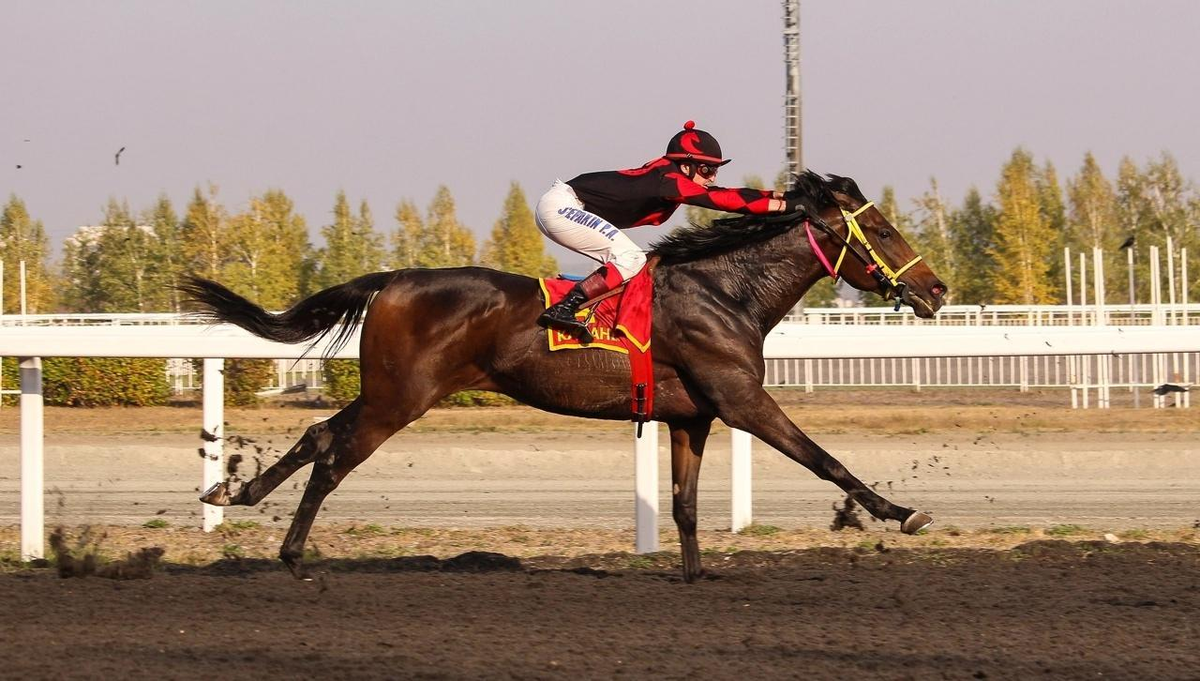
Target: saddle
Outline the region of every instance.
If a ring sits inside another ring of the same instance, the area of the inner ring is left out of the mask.
[[[625,283],[583,303],[576,316],[585,323],[591,338],[589,342],[554,328],[547,329],[549,351],[598,349],[622,353],[630,358],[632,393],[632,420],[638,423],[639,436],[641,431],[641,424],[649,420],[653,407],[653,378],[651,349],[653,288],[652,273],[659,260],[658,256],[652,256],[638,273]],[[568,293],[577,282],[561,277],[539,279],[545,307],[549,308]]]

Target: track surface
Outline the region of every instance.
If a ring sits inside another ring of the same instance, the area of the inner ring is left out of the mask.
[[[7,678],[610,678],[993,678],[1195,678],[1200,664],[1200,552],[1193,546],[1036,542],[1008,552],[815,549],[781,554],[745,553],[706,557],[716,575],[691,586],[679,582],[673,557],[659,556],[657,566],[630,570],[630,556],[527,560],[521,567],[487,554],[443,561],[417,558],[318,564],[314,582],[297,582],[271,562],[223,562],[203,568],[169,567],[147,579],[62,578],[49,568],[0,575],[0,599],[7,613],[0,623],[0,667]]]

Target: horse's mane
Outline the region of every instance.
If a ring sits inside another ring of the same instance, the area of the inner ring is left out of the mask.
[[[708,227],[694,224],[690,227],[677,230],[651,245],[651,253],[660,256],[663,262],[684,262],[717,255],[763,241],[792,229],[811,216],[803,212],[789,214],[749,215],[716,220]],[[853,179],[830,174],[824,177],[810,170],[792,177],[791,187],[784,193],[786,198],[798,198],[804,200],[806,205],[815,210],[839,205],[834,192],[845,194],[865,204],[866,200]]]

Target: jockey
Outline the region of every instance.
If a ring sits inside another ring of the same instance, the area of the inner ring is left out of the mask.
[[[727,163],[716,139],[689,120],[669,142],[665,155],[634,169],[585,173],[565,182],[557,180],[538,202],[535,213],[539,230],[556,243],[601,263],[601,267],[574,286],[562,300],[549,308],[538,318],[538,324],[578,333],[587,327],[574,316],[581,305],[633,277],[646,263],[646,254],[620,230],[645,225],[658,225],[667,220],[681,203],[729,212],[752,214],[792,212],[798,208],[777,192],[745,188],[720,188],[714,184],[719,167]]]

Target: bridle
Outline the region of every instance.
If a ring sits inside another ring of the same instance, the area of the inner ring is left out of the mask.
[[[828,259],[818,245],[812,230],[812,220],[805,220],[805,227],[810,246],[831,277],[836,280],[847,251],[864,264],[867,273],[873,277],[886,297],[887,293],[891,292],[895,300],[895,310],[899,311],[906,284],[899,280],[900,276],[922,260],[922,256],[918,255],[906,264],[895,271],[881,258],[867,239],[856,219],[860,215],[873,206],[873,202],[867,202],[852,213],[838,207],[848,230],[848,235],[844,237],[822,221],[817,219],[817,227],[842,243],[842,249],[835,264],[831,265]],[[865,256],[854,247],[850,239],[854,239],[867,251]]]

